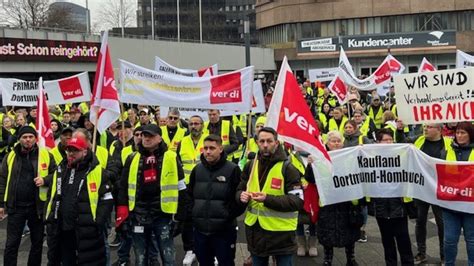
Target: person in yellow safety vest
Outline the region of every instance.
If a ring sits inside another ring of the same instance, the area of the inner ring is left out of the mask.
[[[445,234],[444,244],[445,248],[445,259],[446,265],[455,265],[456,261],[458,244],[461,232],[464,232],[468,261],[468,265],[474,265],[474,234],[472,225],[474,225],[474,213],[461,212],[443,208],[443,214]],[[456,128],[455,137],[450,149],[447,150],[446,161],[468,161],[472,163],[474,160],[473,144],[474,136],[474,125],[470,122],[459,122]],[[460,178],[459,183],[457,185],[460,190],[464,190],[470,186],[472,186],[472,182],[466,182],[468,177],[466,176],[464,180]],[[463,176],[467,174],[454,170],[455,168],[451,168],[452,174],[458,176],[462,175]]]
[[[333,108],[336,107],[337,101],[333,95],[330,92],[328,88],[324,88],[323,91],[323,95],[318,97],[317,104],[318,108],[319,107],[318,111],[320,112],[322,107],[325,103],[328,103],[332,109]]]
[[[435,218],[436,224],[438,229],[438,233],[440,252],[440,256],[443,261],[444,257],[444,250],[443,241],[444,233],[442,211],[440,207],[417,199],[414,200],[418,210],[418,216],[416,220],[415,233],[416,236],[418,253],[415,257],[415,263],[419,264],[426,261],[426,231],[428,212],[431,205]],[[444,158],[446,151],[450,149],[452,141],[450,138],[444,137],[442,135],[442,130],[443,124],[430,123],[423,126],[423,135],[417,138],[414,143],[415,146],[429,156],[440,159]]]
[[[127,159],[123,169],[120,183],[117,207],[116,227],[121,227],[122,223],[129,218],[131,224],[136,261],[136,265],[145,265],[145,253],[147,246],[144,232],[153,230],[155,239],[160,243],[159,247],[163,265],[175,265],[175,247],[173,241],[173,220],[183,221],[186,209],[185,192],[186,187],[183,170],[176,153],[168,149],[161,137],[162,133],[160,127],[154,123],[142,127],[142,142],[137,151],[131,154]]]
[[[300,172],[290,163],[282,146],[279,142],[277,133],[274,129],[267,127],[262,127],[258,134],[258,143],[259,149],[256,159],[247,163],[243,169],[242,180],[237,190],[236,196],[242,204],[247,205],[244,223],[245,223],[248,248],[252,257],[253,265],[268,265],[269,256],[274,256],[277,265],[291,265],[293,254],[296,249],[296,240],[295,235],[298,219],[298,212],[303,206],[303,193]]]
[[[251,138],[249,139],[248,143],[249,143],[247,148],[246,149],[246,155],[248,158],[250,153],[251,153],[255,154],[252,157],[254,158],[258,151],[257,137],[258,135],[259,130],[264,127],[267,118],[265,116],[261,116],[257,118],[255,125],[255,135]]]
[[[71,113],[68,111],[64,111],[62,116],[61,123],[62,123],[64,127],[68,127],[72,126],[71,121]]]
[[[187,130],[178,126],[180,119],[180,111],[176,108],[170,108],[167,119],[167,125],[161,127],[162,133],[163,133],[162,138],[165,143],[168,147],[168,149],[176,152],[179,144],[182,140],[187,134]]]
[[[324,265],[332,265],[334,247],[344,247],[346,255],[346,265],[358,265],[358,264],[355,258],[355,242],[359,239],[360,233],[360,228],[362,225],[362,209],[358,199],[324,206],[320,207],[317,229],[319,242],[324,248]],[[330,131],[328,133],[326,146],[329,151],[333,151],[343,148],[343,138],[339,131]],[[307,180],[314,180],[314,176],[310,178],[308,175]],[[352,222],[354,216],[359,217]],[[313,173],[312,171],[308,171],[308,173]]]
[[[15,131],[12,126],[12,119],[9,117],[5,115],[2,121],[3,121],[2,125],[3,125],[0,129],[0,162],[2,161],[4,157],[8,154],[15,143],[16,142]]]
[[[372,143],[366,136],[362,135],[358,127],[356,122],[353,120],[348,120],[345,125],[344,128],[344,141],[343,146],[344,148],[349,147],[351,147],[359,145],[368,144]]]
[[[409,208],[412,207],[413,200],[409,198],[404,198],[399,197],[395,198],[370,198],[372,212],[376,218],[382,239],[386,265],[397,265],[397,248],[401,261],[401,265],[413,265],[414,261],[409,233],[408,224]],[[380,144],[393,144],[394,142],[392,129],[384,128],[377,131],[376,135],[377,143]]]
[[[63,129],[62,130],[60,136],[60,140],[58,144],[54,148],[50,150],[50,152],[53,156],[55,160],[56,165],[59,165],[66,156],[66,153],[65,148],[67,144],[67,143],[72,137],[72,135],[75,129],[71,127],[67,127]]]
[[[139,122],[138,111],[134,108],[132,107],[127,110],[127,119],[132,125],[135,129],[136,126]]]
[[[147,124],[152,124],[152,123],[149,110],[148,108],[141,108],[138,113],[139,117],[139,121],[135,124],[135,127],[149,125]]]
[[[322,123],[323,127],[323,129],[326,129],[327,127],[328,122],[331,117],[329,114],[331,110],[331,108],[329,104],[328,103],[324,103],[321,109],[318,113],[318,115],[317,120],[318,120]]]
[[[86,139],[76,136],[69,140],[65,148],[67,156],[59,165],[53,176],[47,203],[45,219],[47,223],[48,262],[52,265],[106,265],[107,258],[106,253],[106,224],[112,210],[113,198],[110,187],[97,158],[92,152]]]
[[[232,118],[234,131],[236,132],[236,135],[240,143],[238,150],[234,152],[233,157],[233,161],[237,164],[243,154],[243,149],[247,139],[247,121],[248,115],[244,114],[240,114],[242,115],[233,115]]]
[[[32,106],[34,107],[31,107],[27,117],[27,124],[32,127],[36,129],[36,124],[37,110],[37,106]]]
[[[17,265],[17,257],[24,227],[28,224],[30,231],[31,246],[29,252],[28,265],[41,265],[44,230],[43,215],[44,205],[47,198],[47,191],[50,184],[52,174],[56,166],[53,158],[46,149],[39,149],[36,143],[37,139],[37,135],[36,130],[28,126],[23,126],[18,133],[19,143],[14,148],[3,160],[0,170],[0,219],[3,220],[8,212],[8,221],[6,227],[6,239],[3,265]]]
[[[87,102],[81,102],[78,106],[78,108],[81,113],[81,114],[85,115],[85,114],[89,113],[89,106]]]
[[[343,115],[343,111],[341,107],[336,107],[333,112],[333,116],[328,122],[326,132],[337,130],[338,131],[341,133],[341,136],[344,132],[344,128],[345,124],[347,121],[348,120],[346,116]]]
[[[203,132],[206,134],[212,134],[220,136],[222,139],[225,153],[227,154],[227,159],[231,161],[234,159],[232,155],[238,148],[240,143],[232,126],[232,123],[229,121],[221,119],[220,115],[220,111],[216,109],[209,109],[208,112],[209,121],[205,122]]]
[[[370,104],[367,110],[367,115],[373,119],[377,129],[379,129],[383,126],[382,119],[383,113],[384,111],[383,106],[381,102],[379,94],[375,94],[372,99]]]
[[[387,110],[387,111],[384,112],[382,120],[383,124],[383,128],[387,128],[391,129],[394,134],[393,137],[394,141],[398,143],[399,142],[403,139],[403,135],[409,133],[409,129],[408,126],[404,126],[401,120],[397,119],[397,118],[393,112]],[[402,132],[404,133],[402,134],[398,134]]]
[[[373,139],[373,135],[377,129],[373,120],[368,116],[360,110],[354,110],[352,120],[355,121],[362,135],[368,137],[366,138]]]
[[[118,134],[118,139],[114,140],[111,145],[109,149],[109,155],[116,161],[120,162],[122,161],[121,157],[122,151],[125,148],[129,146],[133,146],[134,144],[133,135],[133,131],[131,123],[129,121],[125,121],[123,122],[119,122],[117,126]],[[124,144],[125,141],[125,146]]]

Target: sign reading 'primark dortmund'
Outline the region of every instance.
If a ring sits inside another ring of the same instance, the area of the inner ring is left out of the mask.
[[[304,53],[325,52],[338,51],[341,45],[346,51],[357,50],[368,50],[394,48],[418,48],[448,46],[455,46],[456,42],[455,31],[433,31],[431,32],[403,33],[391,34],[365,35],[342,36],[338,37],[322,38],[304,39],[298,41],[298,53]]]

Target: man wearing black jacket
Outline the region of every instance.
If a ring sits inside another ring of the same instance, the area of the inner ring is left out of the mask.
[[[256,159],[246,164],[242,174],[242,180],[237,190],[236,197],[237,201],[247,205],[245,224],[248,249],[252,256],[253,265],[268,265],[269,256],[274,256],[278,265],[292,265],[292,258],[297,249],[295,232],[297,227],[298,211],[303,208],[303,193],[300,174],[296,168],[289,162],[286,154],[278,140],[277,132],[273,128],[266,127],[259,129],[257,142],[259,149]]]
[[[214,134],[221,137],[225,153],[228,155],[227,159],[231,161],[233,158],[232,153],[238,149],[240,143],[238,139],[234,129],[233,130],[232,122],[227,120],[223,120],[220,116],[220,111],[216,109],[212,109],[208,111],[209,122],[205,123],[203,131],[206,134]]]
[[[47,188],[50,182],[50,174],[54,172],[55,166],[54,158],[49,154],[47,150],[39,150],[36,144],[36,132],[31,126],[24,126],[18,131],[19,142],[9,154],[4,159],[0,171],[0,219],[4,219],[5,211],[8,211],[7,236],[4,257],[4,265],[17,265],[18,250],[21,242],[22,233],[26,223],[27,223],[31,233],[31,246],[28,261],[28,265],[41,265],[42,249],[44,226],[42,219],[43,210],[47,195]],[[38,176],[38,166],[40,167]]]
[[[201,155],[201,163],[195,166],[190,175],[190,181],[188,187],[188,193],[193,200],[192,217],[194,232],[195,252],[200,265],[207,266],[214,265],[214,257],[217,258],[219,265],[234,265],[235,251],[235,247],[237,235],[236,228],[236,218],[244,212],[245,206],[236,202],[234,198],[240,179],[241,171],[237,165],[226,160],[221,138],[215,135],[209,135],[204,140],[203,152]]]
[[[118,227],[129,217],[131,223],[133,243],[137,266],[146,265],[145,252],[147,248],[146,237],[146,231],[153,231],[159,246],[162,261],[164,266],[175,265],[175,249],[173,241],[173,218],[177,220],[183,220],[182,215],[185,211],[184,200],[186,196],[185,191],[186,187],[183,170],[175,152],[169,151],[166,145],[162,140],[160,127],[154,124],[147,124],[142,131],[142,144],[138,146],[138,151],[131,154],[125,162],[120,183],[117,210],[117,217],[116,226]]]

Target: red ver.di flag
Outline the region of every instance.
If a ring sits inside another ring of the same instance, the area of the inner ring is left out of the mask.
[[[310,153],[314,158],[313,169],[316,173],[328,175],[332,174],[332,167],[330,158],[321,140],[319,130],[308,106],[300,91],[298,84],[285,57],[282,64],[278,77],[272,100],[269,107],[266,126],[274,128],[279,135],[279,139],[289,143],[297,147]]]
[[[106,30],[102,39],[101,48],[98,60],[91,104],[90,120],[96,127],[99,133],[103,133],[111,124],[119,118],[120,114],[120,107],[118,97],[117,89],[115,88],[115,84],[113,68],[110,57],[110,54],[108,46],[108,33]]]
[[[420,65],[418,73],[427,72],[428,72],[436,71],[436,69],[424,56],[423,59]]]
[[[55,143],[51,126],[46,99],[43,87],[42,77],[40,77],[38,84],[38,90],[39,94],[37,98],[37,114],[36,121],[38,141],[38,148],[47,148],[51,149],[55,147]]]
[[[329,85],[328,88],[338,99],[339,104],[344,104],[346,101],[348,93],[348,89],[346,84],[344,82],[339,76],[340,75],[336,75],[336,76]]]

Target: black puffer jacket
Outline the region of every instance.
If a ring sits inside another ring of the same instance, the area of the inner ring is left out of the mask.
[[[111,196],[111,189],[107,180],[103,178],[98,189],[99,193],[99,199],[96,212],[96,220],[94,221],[92,216],[87,185],[87,176],[90,171],[96,167],[100,167],[97,158],[89,151],[83,162],[79,163],[76,168],[75,179],[80,178],[85,180],[79,191],[73,193],[76,195],[75,200],[75,210],[69,210],[75,215],[75,232],[78,250],[77,258],[78,260],[78,265],[105,265],[105,251],[104,234],[105,222],[112,212],[113,200]],[[60,228],[59,221],[55,215],[55,208],[52,208],[50,215],[46,217],[48,238],[48,259],[54,261],[55,256],[59,256],[59,252],[58,241]],[[68,182],[71,170],[67,165],[67,160],[63,160],[57,170],[57,178],[60,178],[62,183]],[[61,197],[56,194],[53,197],[52,206],[56,206],[58,201],[59,206],[58,210],[61,210]],[[49,195],[48,202],[52,196]],[[62,216],[59,213],[58,217]]]
[[[18,188],[19,180],[23,166],[22,165],[22,157],[26,157],[25,159],[32,162],[33,173],[37,173],[38,161],[38,149],[36,145],[28,152],[24,152],[21,145],[17,144],[11,152],[16,154],[13,163],[10,183],[8,186],[8,197],[6,202],[4,202],[4,197],[6,190],[8,175],[8,162],[7,164],[8,153],[4,158],[0,170],[0,208],[6,208],[8,212],[14,212],[16,207],[17,202],[16,197]],[[45,186],[49,186],[52,175],[56,167],[55,161],[53,156],[49,153],[50,163],[48,167],[48,172],[51,174],[44,178]],[[37,214],[42,217],[44,206],[44,202],[39,199],[39,189],[35,189],[36,206]],[[35,180],[31,180],[32,184]]]
[[[350,215],[351,209],[356,208],[361,212],[361,209],[359,205],[355,206],[350,202],[344,202],[325,206],[320,208],[319,212],[318,227],[317,226],[318,234],[318,239],[323,246],[334,247],[343,247],[348,245],[357,241],[360,235],[360,228],[353,227],[350,223]]]
[[[248,249],[252,255],[262,256],[279,255],[286,255],[295,253],[297,248],[295,237],[295,231],[268,231],[263,229],[257,221],[254,225],[250,226],[245,225]],[[302,189],[300,174],[296,168],[291,163],[283,170],[285,194],[284,196],[277,196],[267,195],[264,204],[267,208],[282,212],[289,212],[298,211],[303,208],[304,202],[296,195],[288,194],[289,190]],[[265,158],[259,154],[257,156],[259,163],[259,168],[260,186],[262,187],[266,180],[268,172],[277,162],[288,160],[286,153],[280,145],[274,154],[269,158]],[[251,170],[252,163],[248,162],[244,168],[242,175],[242,179],[236,194],[236,199],[240,204],[240,194],[245,191]]]
[[[235,164],[226,160],[226,155],[222,151],[220,159],[216,164],[210,165],[201,154],[201,163],[195,166],[190,175],[190,181],[188,187],[188,193],[193,202],[192,215],[193,226],[200,232],[204,234],[210,234],[235,228],[236,224],[236,218],[244,212],[245,207],[235,201],[234,196],[240,181],[241,172],[239,167]]]
[[[377,218],[382,218],[389,219],[405,217],[407,216],[407,212],[405,204],[403,201],[403,198],[372,198],[371,201],[373,204],[374,216]]]

